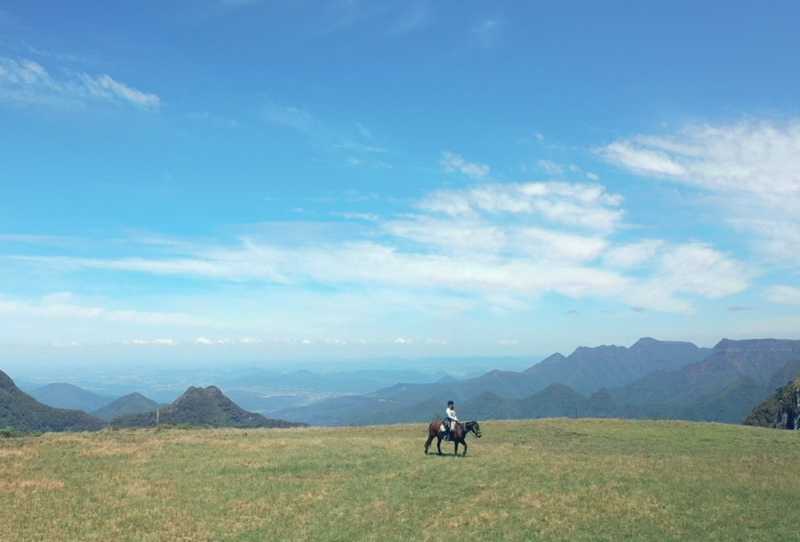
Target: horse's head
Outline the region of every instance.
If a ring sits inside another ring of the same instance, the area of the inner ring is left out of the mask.
[[[466,427],[467,431],[470,431],[474,433],[477,438],[481,438],[482,436],[479,423],[476,421],[471,421],[467,423]]]

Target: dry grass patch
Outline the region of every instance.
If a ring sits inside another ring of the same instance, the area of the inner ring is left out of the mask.
[[[60,490],[64,489],[64,482],[60,480],[44,479],[30,479],[26,480],[0,481],[0,492],[11,492],[44,490],[49,491]]]

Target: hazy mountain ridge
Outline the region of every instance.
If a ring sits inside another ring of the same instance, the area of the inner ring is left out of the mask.
[[[441,415],[441,404],[429,413],[420,406],[435,398],[440,404],[450,398],[461,404],[487,393],[492,394],[505,401],[526,399],[554,384],[564,385],[586,395],[607,388],[634,381],[642,375],[651,372],[688,365],[704,358],[711,350],[686,342],[662,341],[644,337],[629,347],[616,346],[580,347],[568,356],[554,354],[523,371],[494,370],[477,377],[456,382],[420,384],[401,383],[365,395],[357,401],[353,397],[337,398],[297,408],[284,409],[275,414],[281,417],[315,423],[329,423],[330,413],[335,411],[337,423],[379,423],[371,420],[412,421],[424,419],[432,414]],[[362,411],[363,407],[371,409],[372,413]]]
[[[59,382],[60,383],[52,383],[32,390],[29,394],[38,401],[48,406],[65,409],[76,410],[80,410],[86,412],[93,412],[105,406],[114,401],[114,397],[109,397],[92,392],[72,384]]]
[[[491,371],[477,378],[456,383],[420,385],[398,384],[366,396],[339,398],[278,412],[281,417],[315,423],[336,425],[418,421],[441,415],[442,405],[448,398],[456,400],[462,415],[472,418],[531,418],[551,416],[650,418],[672,418],[737,423],[774,389],[775,379],[800,373],[800,341],[765,339],[737,341],[722,339],[713,349],[699,348],[690,343],[661,341],[644,337],[628,348],[616,346],[580,347],[568,356],[554,354],[523,372]],[[623,385],[608,384],[629,381]]]

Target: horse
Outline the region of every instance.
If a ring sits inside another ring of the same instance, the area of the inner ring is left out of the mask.
[[[475,434],[478,439],[482,436],[479,423],[476,421],[469,421],[465,423],[456,422],[451,429],[450,438],[455,444],[455,448],[454,455],[458,456],[458,450],[459,444],[463,444],[464,449],[462,457],[466,455],[467,449],[466,437],[470,432]],[[442,455],[441,442],[443,438],[443,434],[440,430],[443,422],[439,420],[435,420],[430,423],[428,430],[428,437],[424,447],[426,456],[428,454],[429,448],[433,439],[437,438],[437,445],[438,455]]]

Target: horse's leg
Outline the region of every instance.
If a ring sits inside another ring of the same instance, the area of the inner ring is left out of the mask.
[[[458,452],[459,442],[457,439],[455,442],[455,447],[454,456],[458,456]]]
[[[468,448],[466,441],[467,440],[462,441],[462,443],[464,448],[463,455],[461,456],[466,456],[467,452],[467,448]]]
[[[442,440],[440,435],[437,435],[437,445],[438,455],[442,455],[443,454],[441,448],[441,440]]]
[[[433,435],[430,435],[430,433],[425,444],[424,451],[425,449],[425,453],[427,456],[429,449],[430,445],[433,439]]]

